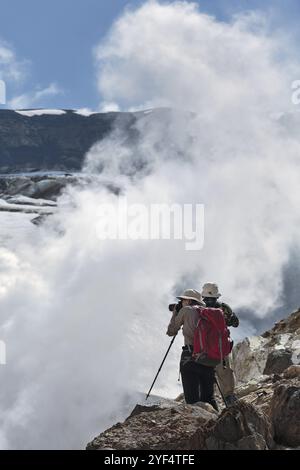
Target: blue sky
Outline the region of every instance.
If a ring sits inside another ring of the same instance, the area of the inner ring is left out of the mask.
[[[96,79],[92,53],[93,48],[107,32],[114,21],[128,5],[135,6],[142,4],[144,0],[74,0],[0,0],[0,39],[13,49],[18,60],[22,62],[26,60],[26,78],[20,82],[7,83],[7,99],[26,93],[53,88],[55,92],[42,94],[36,102],[36,107],[80,108],[87,107],[95,109],[101,100],[96,85]],[[263,8],[273,19],[273,27],[284,27],[291,31],[296,31],[300,10],[300,2],[296,0],[266,0],[262,2],[257,0],[198,0],[203,11],[214,15],[221,20],[228,20],[232,14],[245,10]]]

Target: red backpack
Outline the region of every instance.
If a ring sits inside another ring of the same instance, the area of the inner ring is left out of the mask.
[[[232,349],[233,343],[230,339],[230,332],[226,325],[224,314],[221,308],[209,308],[194,306],[198,313],[199,317],[194,335],[193,352],[193,359],[201,364],[214,367],[215,366],[222,362],[225,357],[228,356]]]

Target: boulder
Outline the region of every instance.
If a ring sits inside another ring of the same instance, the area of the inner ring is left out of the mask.
[[[300,378],[300,365],[292,365],[285,370],[283,374],[284,378],[289,379]]]
[[[284,349],[278,350],[271,351],[268,355],[265,368],[263,372],[264,375],[279,374],[283,372],[286,369],[293,364],[292,359],[292,351],[288,349]]]
[[[233,361],[233,366],[236,378],[238,383],[245,383],[254,380],[259,380],[263,374],[268,355],[268,350],[266,347],[267,340],[259,336],[254,336],[249,338],[246,338],[235,346],[232,353]]]
[[[274,428],[275,438],[276,442],[289,446],[295,447],[300,445],[300,384],[298,379],[294,379],[292,384],[291,381],[279,384],[275,389],[271,403],[271,417]]]
[[[239,400],[236,404],[224,410],[218,420],[210,425],[207,430],[207,436],[205,439],[206,449],[211,450],[266,450],[274,448],[275,444],[273,438],[273,432],[272,425],[268,417],[263,413],[257,410],[252,404]]]

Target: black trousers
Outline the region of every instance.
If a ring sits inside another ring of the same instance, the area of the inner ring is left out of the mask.
[[[215,375],[215,371],[214,367],[205,366],[197,363],[192,360],[192,354],[188,349],[184,348],[183,349],[180,362],[180,369],[184,394],[186,403],[190,404],[195,403],[200,401],[209,403],[215,407],[214,391]]]

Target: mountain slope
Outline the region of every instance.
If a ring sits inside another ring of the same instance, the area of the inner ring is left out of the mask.
[[[22,172],[33,169],[46,170],[77,171],[81,169],[84,156],[94,143],[102,139],[116,126],[124,128],[130,136],[131,126],[135,123],[138,113],[95,113],[87,115],[70,110],[56,110],[15,111],[1,109],[0,114],[0,173]]]

